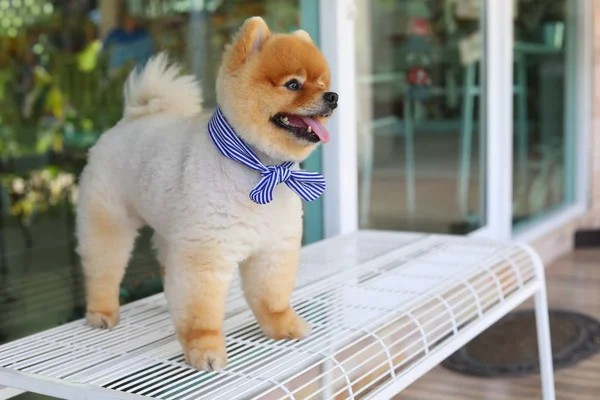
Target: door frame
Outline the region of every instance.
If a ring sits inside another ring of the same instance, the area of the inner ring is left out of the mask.
[[[500,239],[509,239],[511,234],[512,195],[513,111],[513,18],[514,5],[513,1],[503,2],[482,0],[483,49],[485,56],[482,62],[485,82],[484,87],[485,126],[483,142],[485,151],[482,156],[484,160],[485,179],[483,183],[482,202],[485,225],[471,233],[470,236]]]
[[[323,216],[324,210],[324,198],[323,196],[313,201],[304,203],[303,238],[303,244],[309,244],[323,239],[324,235],[324,220]],[[307,31],[317,46],[321,43],[320,26],[319,0],[299,0],[300,14],[300,21],[301,29]],[[323,172],[323,159],[322,148],[318,147],[302,164],[302,168],[311,171]]]
[[[355,33],[354,21],[356,10],[354,0],[319,0],[319,15],[328,17],[320,19],[320,45],[332,71],[331,89],[339,94],[339,106],[328,123],[328,127],[332,134],[331,141],[322,147],[323,172],[327,181],[327,189],[324,196],[324,237],[330,237],[353,232],[358,229],[357,136],[356,102]]]

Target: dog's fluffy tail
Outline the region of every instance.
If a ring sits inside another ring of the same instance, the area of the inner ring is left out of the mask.
[[[200,113],[202,106],[201,88],[193,75],[181,75],[181,68],[175,64],[169,64],[167,53],[160,53],[150,59],[141,71],[133,70],[126,81],[124,88],[125,105],[124,110],[124,118],[131,119],[162,112],[180,116],[192,116]]]

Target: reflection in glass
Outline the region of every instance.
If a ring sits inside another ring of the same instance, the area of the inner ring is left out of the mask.
[[[360,0],[356,29],[358,88],[359,175],[360,197],[360,225],[364,228],[465,233],[483,226],[483,160],[483,112],[481,104],[485,81],[480,74],[482,57],[482,1],[410,0],[402,1]]]
[[[513,200],[513,224],[517,229],[548,214],[573,200],[573,153],[572,146],[574,135],[574,103],[576,50],[575,45],[575,19],[578,0],[519,0],[514,24],[515,90],[514,115],[514,177]]]
[[[155,52],[164,49],[203,82],[206,113],[215,105],[214,82],[223,46],[247,16],[262,15],[275,31],[291,31],[299,26],[299,0],[205,1],[157,0],[102,1],[80,0],[76,1],[13,1],[0,3],[0,343],[80,317],[83,312],[81,278],[78,260],[74,251],[73,204],[77,196],[77,177],[85,163],[86,151],[101,135],[122,117],[122,84],[135,63],[142,63]],[[122,301],[127,302],[159,292],[162,286],[147,232],[142,232],[122,286]]]

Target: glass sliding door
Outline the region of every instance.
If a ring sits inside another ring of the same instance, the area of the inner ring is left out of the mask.
[[[408,0],[404,1],[358,0],[357,5],[355,35],[356,44],[358,144],[359,220],[361,228],[404,230],[450,233],[468,233],[485,225],[485,109],[484,105],[486,80],[483,75],[483,0],[456,1],[452,0]]]
[[[575,92],[577,84],[577,48],[576,25],[577,7],[582,6],[583,0],[519,0],[515,6],[514,33],[514,102],[513,227],[517,230],[552,213],[574,201],[574,146],[576,134],[574,117],[576,110]]]

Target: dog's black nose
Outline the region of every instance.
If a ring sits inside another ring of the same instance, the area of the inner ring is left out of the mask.
[[[334,92],[326,92],[323,96],[324,99],[327,104],[331,109],[335,109],[337,106],[338,98],[338,94]]]

